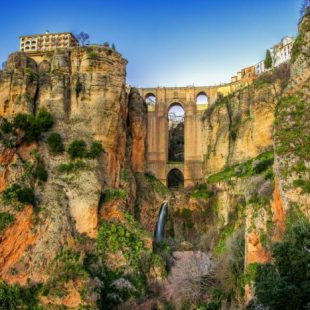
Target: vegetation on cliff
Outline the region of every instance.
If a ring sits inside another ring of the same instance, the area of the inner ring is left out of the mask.
[[[307,221],[302,221],[300,222],[295,222],[293,226],[288,229],[282,241],[274,244],[272,250],[273,263],[261,264],[257,265],[255,276],[255,294],[258,299],[246,308],[248,309],[256,309],[253,305],[258,302],[273,310],[288,309],[303,309],[309,307],[310,297],[310,282],[309,269],[310,259],[309,255],[310,223]]]

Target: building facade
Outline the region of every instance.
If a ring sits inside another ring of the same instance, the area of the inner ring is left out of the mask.
[[[265,70],[265,61],[261,61],[255,65],[255,71],[256,75],[258,75],[262,74]]]
[[[45,51],[54,50],[57,48],[66,48],[70,47],[79,46],[79,42],[73,34],[69,32],[61,33],[50,33],[46,32],[45,34],[34,35],[22,36],[20,38],[20,51],[27,52],[32,52]]]
[[[270,50],[271,52],[272,57],[273,61],[273,67],[277,67],[283,63],[288,62],[291,58],[291,52],[295,39],[295,38],[286,36],[282,39],[280,43],[276,45]]]

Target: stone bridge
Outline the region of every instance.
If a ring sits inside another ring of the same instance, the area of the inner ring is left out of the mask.
[[[200,181],[203,175],[202,170],[203,157],[202,150],[202,117],[205,110],[216,101],[219,93],[226,95],[240,87],[239,83],[234,83],[211,87],[182,87],[168,88],[164,87],[139,89],[140,93],[148,103],[148,134],[147,165],[147,170],[153,174],[167,186],[167,177],[170,171],[176,169],[183,174],[184,182],[185,187],[193,185]],[[168,162],[168,143],[169,145],[168,132],[169,127],[168,114],[169,110],[173,105],[178,105],[182,107],[184,111],[184,162],[180,163]],[[200,103],[196,99],[202,96],[206,98],[206,102]]]

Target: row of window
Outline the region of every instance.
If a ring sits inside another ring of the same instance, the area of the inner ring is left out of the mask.
[[[67,34],[62,34],[64,35],[59,35],[41,36],[36,37],[36,39],[43,40],[43,39],[47,40],[54,39],[67,39],[71,37],[71,35]],[[28,40],[30,39],[31,41],[31,36],[30,38],[24,37],[20,39],[23,41]]]
[[[68,37],[67,39],[62,39],[64,40],[60,39],[56,40],[57,39],[53,39],[49,41],[50,40],[45,40],[44,39],[45,43],[50,43],[61,42],[65,43],[69,42],[69,41]],[[22,41],[21,46],[28,45],[33,45],[37,43],[37,42],[40,43],[44,43],[42,42],[44,41],[39,39],[38,41],[32,40],[34,41],[29,41],[23,42]],[[76,42],[73,40],[71,40],[71,42]]]

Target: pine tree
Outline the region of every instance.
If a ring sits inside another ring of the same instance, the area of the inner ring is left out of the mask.
[[[116,50],[115,44],[113,42],[112,47],[113,48],[111,49]]]
[[[270,50],[267,50],[266,53],[266,55],[264,63],[266,69],[268,69],[272,67],[272,59],[271,55]]]

